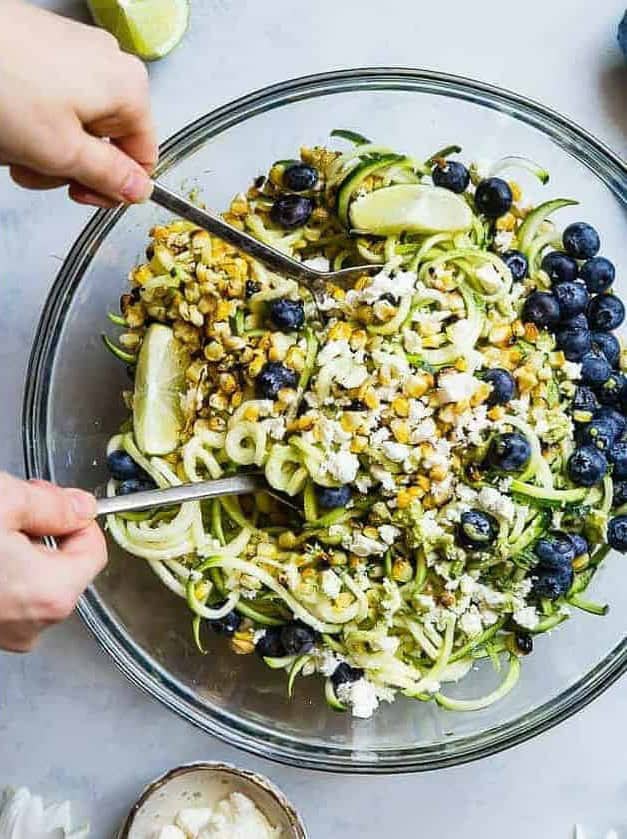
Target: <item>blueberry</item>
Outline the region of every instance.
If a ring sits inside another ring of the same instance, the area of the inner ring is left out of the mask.
[[[234,610],[223,617],[209,622],[211,627],[217,634],[232,635],[237,631],[242,621],[241,616]]]
[[[282,180],[285,187],[290,190],[300,192],[313,189],[318,181],[319,174],[315,168],[309,165],[301,163],[296,163],[287,167],[284,171]]]
[[[615,508],[619,507],[627,503],[627,481],[614,481],[613,486],[613,497],[612,506]]]
[[[286,655],[300,655],[309,652],[313,649],[315,642],[315,633],[310,627],[298,621],[282,626],[281,639]]]
[[[585,555],[589,552],[589,545],[587,541],[584,537],[579,534],[574,534],[570,533],[569,537],[573,546],[575,554],[575,558]]]
[[[583,222],[575,222],[567,227],[563,233],[562,239],[565,250],[576,259],[588,259],[595,256],[600,247],[600,242],[598,232],[590,225]]]
[[[592,446],[583,446],[575,451],[569,459],[567,466],[568,475],[575,485],[590,487],[600,482],[607,472],[608,467],[608,463],[605,455],[596,448]]]
[[[530,654],[533,650],[533,639],[530,634],[517,632],[514,637],[515,637],[516,648],[521,654],[526,655]]]
[[[558,302],[560,310],[560,317],[564,320],[575,317],[585,311],[590,301],[590,297],[584,284],[580,282],[561,282],[554,287],[553,293]]]
[[[533,593],[538,596],[553,600],[567,593],[573,583],[574,575],[572,567],[563,567],[558,569],[554,569],[540,566],[536,569],[533,578]]]
[[[260,396],[267,399],[276,399],[280,390],[287,388],[295,389],[298,381],[298,376],[294,371],[284,365],[280,362],[267,362],[262,368],[256,380],[256,388]]]
[[[355,682],[360,680],[364,675],[364,671],[360,668],[355,668],[344,662],[340,662],[331,676],[331,681],[335,689],[337,689],[341,685]]]
[[[577,328],[562,329],[556,334],[557,346],[563,351],[565,356],[569,361],[580,362],[584,355],[590,351],[592,346],[591,334],[588,330]]]
[[[442,187],[459,194],[464,192],[467,188],[470,182],[470,175],[468,170],[462,163],[455,161],[444,161],[441,163],[437,163],[432,172],[433,183],[437,186]]]
[[[617,439],[621,437],[627,428],[627,419],[617,409],[606,406],[597,410],[594,416],[599,419],[603,418],[613,423],[615,427]]]
[[[580,313],[571,318],[564,319],[561,324],[561,328],[566,329],[588,330],[588,321],[586,316],[584,313]]]
[[[627,11],[626,11],[619,24],[617,32],[617,39],[620,47],[626,58],[627,56]]]
[[[528,261],[525,255],[521,252],[517,250],[509,250],[501,255],[501,259],[508,267],[512,275],[513,281],[521,281],[526,277],[528,270]]]
[[[597,395],[600,402],[604,405],[610,406],[615,405],[622,404],[627,395],[627,379],[623,373],[613,371],[605,382],[597,388]]]
[[[463,547],[470,550],[480,550],[485,549],[491,545],[497,537],[499,529],[497,520],[489,514],[483,511],[474,509],[465,512],[461,515],[457,533],[459,544]]]
[[[560,317],[560,306],[555,296],[549,292],[533,291],[525,301],[522,314],[524,322],[530,322],[535,324],[541,328],[555,326],[559,323]]]
[[[608,332],[618,328],[623,323],[625,316],[625,309],[624,305],[620,299],[614,295],[610,294],[604,294],[593,298],[588,308],[588,318],[592,331]]]
[[[587,422],[591,420],[595,413],[599,408],[599,404],[596,396],[590,388],[585,386],[578,386],[575,393],[571,406],[574,418],[578,422]]]
[[[245,289],[245,295],[246,299],[250,298],[261,290],[261,283],[248,279],[246,282]]]
[[[117,495],[126,495],[138,492],[156,489],[156,484],[148,477],[145,479],[128,479],[121,482],[117,489]]]
[[[278,658],[284,656],[286,653],[282,640],[281,633],[282,627],[269,627],[256,643],[255,650],[258,655],[262,657]]]
[[[368,407],[364,401],[358,398],[353,398],[350,402],[346,408],[347,411],[358,412],[367,411]]]
[[[396,307],[400,304],[400,298],[395,296],[390,292],[386,292],[381,295],[379,299],[387,302]]]
[[[618,340],[613,334],[606,332],[592,332],[591,337],[593,347],[603,353],[612,367],[614,367],[618,364],[620,353],[620,345]]]
[[[147,476],[145,472],[133,459],[125,450],[116,450],[111,452],[107,456],[107,467],[112,477],[118,480],[123,481],[129,479],[133,479],[146,478]]]
[[[541,267],[548,275],[552,283],[572,282],[577,278],[578,272],[578,266],[576,261],[568,255],[560,251],[553,251],[546,254],[542,260]]]
[[[609,459],[613,465],[612,475],[615,480],[627,480],[627,441],[617,441],[611,448],[609,452]]]
[[[477,186],[475,194],[475,205],[478,211],[488,218],[495,219],[503,215],[509,211],[513,201],[513,197],[511,189],[506,181],[497,177],[492,177],[481,181]]]
[[[608,361],[602,353],[593,351],[589,351],[582,357],[581,362],[582,366],[581,373],[581,379],[584,383],[594,387],[598,387],[608,380],[612,371]]]
[[[539,539],[535,545],[534,552],[539,562],[540,566],[553,569],[557,569],[570,566],[576,555],[574,545],[568,534],[560,531],[552,531],[545,537]]]
[[[582,426],[581,430],[577,436],[578,441],[581,445],[588,446],[593,446],[602,451],[607,452],[616,441],[616,428],[610,419],[596,418]]]
[[[596,256],[586,261],[582,266],[579,273],[590,293],[602,293],[607,291],[613,284],[615,277],[615,268],[612,262],[603,257]]]
[[[290,229],[302,226],[309,220],[314,206],[311,199],[297,195],[289,194],[278,197],[272,207],[270,213],[271,219],[277,224],[285,228]]]
[[[320,506],[326,509],[345,507],[351,499],[352,493],[350,486],[345,485],[338,487],[316,487],[316,493],[318,502]]]
[[[609,545],[616,550],[623,553],[627,552],[627,515],[619,515],[609,520],[607,539]]]
[[[527,463],[531,455],[531,448],[527,438],[518,432],[506,432],[495,437],[492,441],[488,455],[488,462],[494,467],[509,472],[520,471]]]
[[[488,370],[485,374],[484,379],[491,384],[493,389],[488,398],[487,403],[490,406],[505,404],[515,397],[516,389],[515,381],[510,372],[502,368],[495,368]]]
[[[302,300],[293,300],[285,298],[279,298],[271,302],[269,312],[270,318],[276,327],[285,331],[290,331],[298,329],[303,325],[305,317],[304,312],[304,305]]]

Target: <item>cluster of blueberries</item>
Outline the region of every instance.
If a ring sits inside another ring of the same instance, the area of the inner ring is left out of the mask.
[[[282,185],[289,191],[277,197],[272,206],[270,213],[272,221],[286,229],[294,229],[307,223],[315,206],[313,198],[298,193],[308,192],[314,189],[319,179],[319,174],[316,168],[294,160],[284,170],[282,177]]]

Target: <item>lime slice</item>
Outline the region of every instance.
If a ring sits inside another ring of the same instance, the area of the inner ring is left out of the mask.
[[[183,422],[181,399],[185,380],[184,375],[188,360],[187,355],[173,335],[172,329],[160,324],[152,324],[147,331],[140,349],[135,378],[135,387],[133,401],[133,415],[135,439],[140,450],[147,455],[164,455],[173,451],[179,442]]]
[[[422,233],[435,233],[466,230],[472,225],[472,212],[467,203],[456,194],[443,188],[417,184],[403,184],[378,189],[356,200],[352,205],[350,211],[351,224],[355,229],[379,235],[395,235],[403,232]]]
[[[168,54],[182,39],[188,26],[190,10],[189,0],[88,0],[88,4],[95,22],[115,36],[123,49],[147,61],[158,59]]]

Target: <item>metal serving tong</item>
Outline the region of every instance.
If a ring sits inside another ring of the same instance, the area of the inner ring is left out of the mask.
[[[382,268],[379,264],[371,264],[326,272],[316,270],[230,225],[217,216],[196,206],[181,196],[173,192],[158,182],[154,180],[151,200],[158,205],[204,229],[232,245],[260,262],[270,270],[295,280],[315,294],[324,288],[325,284],[329,282],[344,289],[361,276],[377,274]]]

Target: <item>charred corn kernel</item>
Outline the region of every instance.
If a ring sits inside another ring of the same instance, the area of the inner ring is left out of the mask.
[[[204,318],[203,314],[199,311],[198,307],[193,304],[189,306],[189,319],[192,324],[198,327],[202,327],[204,323]]]
[[[228,319],[233,312],[233,305],[231,301],[225,300],[221,300],[217,302],[216,313],[216,319],[220,321]]]
[[[433,376],[428,373],[410,375],[404,382],[403,389],[405,395],[411,398],[419,398],[425,394],[429,389],[433,387],[434,381]]]
[[[433,495],[429,493],[422,499],[422,504],[425,510],[435,509],[438,505]]]
[[[566,359],[563,351],[561,350],[550,353],[549,358],[550,364],[554,367],[561,368],[564,363],[565,363]]]
[[[413,576],[413,569],[411,563],[404,559],[396,559],[392,566],[392,578],[396,581],[405,583],[410,581]]]
[[[526,340],[531,342],[535,342],[539,336],[539,331],[537,326],[533,323],[524,323],[524,335]]]
[[[450,592],[445,591],[440,595],[438,599],[440,604],[445,607],[449,608],[455,604],[455,596]]]
[[[300,574],[302,582],[312,582],[317,580],[318,572],[313,568],[309,567],[301,570]]]
[[[243,400],[243,393],[240,391],[236,391],[238,392],[233,393],[230,401],[231,407],[236,408],[242,404]]]
[[[280,345],[272,345],[268,351],[268,357],[269,361],[274,362],[284,361],[286,352],[284,347]]]
[[[398,509],[405,509],[411,505],[412,501],[412,496],[404,489],[399,491],[396,498]]]
[[[218,382],[220,390],[224,393],[229,395],[235,392],[238,386],[237,382],[235,378],[232,374],[228,373],[224,373],[219,376]]]
[[[353,438],[350,444],[350,451],[355,454],[359,454],[364,452],[367,448],[368,444],[368,439],[364,436],[358,435]]]
[[[407,398],[403,397],[398,397],[393,400],[392,404],[392,408],[396,415],[404,418],[408,417],[409,413],[409,403]]]
[[[348,556],[343,552],[339,551],[335,551],[330,554],[329,559],[329,565],[337,567],[346,565],[348,562]]]
[[[513,201],[516,202],[520,201],[522,197],[522,190],[519,184],[515,181],[509,181],[509,186],[511,190],[512,194]]]
[[[360,416],[350,412],[344,412],[341,416],[340,423],[341,427],[345,432],[350,433],[355,432],[360,425],[362,421]]]
[[[373,308],[374,315],[380,322],[386,322],[392,319],[396,315],[397,311],[395,307],[392,304],[385,300],[380,300],[375,302]]]
[[[142,286],[150,279],[154,276],[148,264],[143,264],[133,270],[130,275],[130,279],[133,284],[137,286]]]
[[[226,422],[222,417],[213,415],[209,418],[208,423],[209,421],[210,430],[215,431],[224,431],[226,427]]]
[[[344,609],[350,606],[353,601],[353,596],[348,592],[341,592],[336,599],[335,602],[338,609]]]
[[[455,363],[455,368],[461,372],[465,372],[468,368],[468,363],[465,357],[459,357]]]
[[[370,278],[366,275],[359,277],[355,283],[354,287],[357,291],[361,291],[367,288],[371,283]]]
[[[509,212],[502,216],[497,219],[495,225],[497,230],[502,231],[514,231],[516,224],[516,219],[514,215],[510,212]]]
[[[199,359],[197,359],[188,366],[185,372],[186,379],[193,384],[198,384],[201,380],[207,369],[206,363]]]
[[[407,491],[412,499],[417,498],[420,492],[418,487],[414,486],[410,486],[407,490]]]
[[[492,390],[490,384],[486,382],[482,382],[477,388],[470,400],[471,407],[477,407],[487,400]]]
[[[296,391],[290,388],[282,388],[278,394],[278,401],[281,405],[286,407],[294,403],[296,399]]]
[[[369,409],[374,410],[379,407],[379,399],[375,391],[371,388],[367,388],[362,397],[364,402]]]
[[[229,405],[227,397],[223,393],[215,392],[210,395],[209,400],[209,406],[214,409],[220,411],[225,411]]]
[[[233,335],[225,335],[222,340],[225,348],[230,351],[240,351],[246,346],[246,342],[244,338],[239,336]]]
[[[238,194],[231,203],[230,208],[230,212],[236,215],[246,215],[249,209],[247,200],[243,194]]]
[[[350,338],[350,346],[354,351],[365,348],[368,341],[368,337],[367,333],[363,330],[360,329],[353,332]]]
[[[344,289],[331,285],[330,288],[330,294],[335,300],[340,301],[344,300],[346,295]]]
[[[219,361],[224,357],[225,353],[224,349],[221,344],[215,341],[213,341],[205,345],[203,352],[205,358],[209,361]]]
[[[574,559],[572,563],[573,570],[577,572],[584,570],[588,567],[590,560],[589,554],[582,554]]]
[[[252,633],[250,630],[243,632],[236,632],[232,637],[230,641],[230,646],[234,653],[240,655],[245,655],[252,654],[255,649]]]
[[[506,414],[505,408],[500,405],[496,405],[489,409],[487,413],[488,418],[493,421],[497,421],[503,419]]]
[[[278,535],[278,544],[280,548],[285,549],[289,549],[294,548],[298,545],[298,540],[295,534],[291,531],[287,531]]]
[[[141,336],[136,333],[128,332],[130,333],[124,333],[119,336],[119,343],[124,347],[128,349],[136,349],[139,345],[141,340]]]
[[[393,435],[397,442],[404,444],[408,443],[410,439],[410,428],[408,422],[404,420],[392,420],[390,425]]]
[[[363,533],[367,538],[374,539],[378,539],[379,535],[377,529],[371,526],[368,526],[363,529]]]
[[[261,370],[264,365],[266,360],[264,355],[257,355],[249,365],[248,368],[248,372],[251,377],[255,377],[258,376]]]
[[[365,324],[371,324],[374,319],[374,313],[372,308],[366,305],[362,305],[357,308],[356,312],[356,316],[359,321]]]
[[[344,321],[339,321],[330,328],[328,335],[330,340],[341,340],[343,339],[348,340],[351,336],[352,330],[349,324]]]
[[[287,365],[297,372],[302,372],[305,366],[305,354],[301,348],[297,346],[291,346],[287,352],[285,359]]]
[[[312,429],[315,423],[315,417],[312,415],[304,415],[297,420],[296,424],[298,430],[303,431],[308,431]]]
[[[441,481],[445,479],[448,473],[446,467],[442,465],[437,465],[432,468],[429,473],[430,479],[434,481]]]
[[[194,595],[198,600],[203,601],[208,595],[211,589],[211,586],[209,582],[204,580],[202,580],[194,585]]]
[[[257,556],[265,558],[273,558],[276,556],[277,552],[276,546],[272,543],[263,542],[258,545],[257,550]]]
[[[538,381],[534,373],[527,368],[522,368],[513,372],[517,382],[519,390],[524,393],[529,391],[537,385]]]
[[[429,478],[425,475],[419,475],[416,479],[419,488],[425,492],[429,491],[431,486],[431,482]],[[414,490],[414,487],[410,488]]]
[[[259,411],[258,407],[252,405],[248,405],[244,410],[243,415],[244,420],[252,422],[256,422],[259,418]]]
[[[512,325],[512,330],[513,334],[517,337],[523,337],[525,333],[525,327],[523,323],[520,319],[516,319]]]
[[[548,381],[552,379],[553,375],[551,368],[546,366],[542,366],[537,372],[537,376],[540,381]]]
[[[505,345],[509,343],[512,337],[512,330],[510,324],[499,324],[491,328],[489,334],[489,342],[495,345]]]

